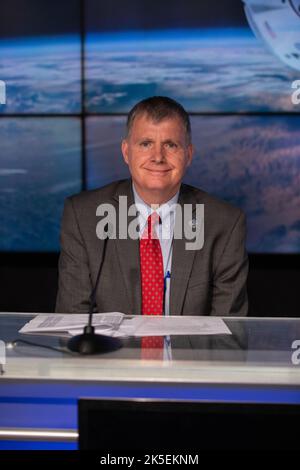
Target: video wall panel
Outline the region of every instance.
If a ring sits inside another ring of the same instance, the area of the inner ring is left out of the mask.
[[[81,55],[80,0],[41,1],[37,0],[2,0],[0,8],[0,79],[6,83],[6,92],[7,98],[5,107],[0,105],[0,114],[7,114],[16,113],[20,114],[43,113],[49,114],[80,113],[81,109]]]
[[[60,224],[64,200],[69,195],[80,191],[82,186],[81,161],[81,145],[80,118],[38,118],[32,117],[24,119],[6,117],[0,119],[0,140],[1,144],[0,163],[0,251],[19,251],[23,252],[44,251],[58,251]]]

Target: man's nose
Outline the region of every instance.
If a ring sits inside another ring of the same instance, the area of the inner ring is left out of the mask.
[[[154,151],[152,157],[152,161],[157,162],[155,163],[160,163],[164,161],[165,159],[165,154],[163,145],[158,144],[158,145],[155,146]]]

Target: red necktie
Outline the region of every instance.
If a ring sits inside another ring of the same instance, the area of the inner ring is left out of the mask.
[[[159,215],[154,211],[148,218],[146,227],[140,240],[140,254],[141,272],[142,294],[142,315],[163,315],[164,286],[163,261],[160,243],[155,230],[155,227],[159,221]],[[142,358],[153,359],[162,359],[163,343],[164,341],[162,336],[152,336],[142,338]]]
[[[163,279],[163,261],[160,243],[155,230],[155,226],[159,221],[159,215],[154,211],[148,218],[146,227],[141,238],[140,243],[141,280],[142,282],[142,314],[147,315],[162,315],[163,311],[164,277]]]

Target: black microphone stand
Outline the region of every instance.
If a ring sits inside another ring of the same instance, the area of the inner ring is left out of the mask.
[[[67,344],[68,349],[83,355],[102,353],[116,350],[122,347],[122,343],[120,339],[104,335],[96,334],[95,329],[92,325],[92,321],[94,310],[96,303],[96,292],[99,282],[101,272],[106,252],[107,241],[109,237],[108,230],[108,223],[105,229],[107,235],[104,242],[102,257],[98,271],[96,282],[91,294],[90,301],[88,324],[84,328],[83,333],[75,336],[70,339]]]

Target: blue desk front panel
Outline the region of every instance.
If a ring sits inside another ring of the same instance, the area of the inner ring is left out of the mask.
[[[165,384],[125,383],[86,383],[74,382],[70,383],[54,382],[20,382],[8,381],[1,384],[0,391],[0,427],[19,428],[68,429],[77,429],[77,400],[82,397],[125,398],[142,398],[234,402],[300,404],[300,391],[298,387],[228,385],[204,384],[179,384],[173,383]],[[75,449],[77,443],[6,441],[0,441],[0,449]]]

